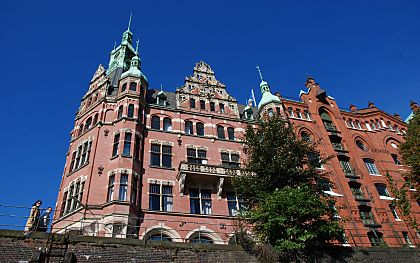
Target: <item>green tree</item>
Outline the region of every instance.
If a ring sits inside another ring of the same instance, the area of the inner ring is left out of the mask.
[[[395,197],[393,204],[397,206],[411,227],[418,230],[417,220],[414,214],[411,214],[411,199],[414,198],[420,203],[420,129],[420,114],[418,110],[415,110],[413,118],[409,121],[407,132],[404,137],[405,141],[400,145],[400,151],[403,163],[409,168],[408,172],[404,174],[405,182],[402,186],[395,183],[391,175],[387,172],[386,176],[390,186],[391,191]],[[410,189],[416,189],[417,191],[410,191]]]
[[[405,175],[407,180],[411,185],[413,187],[416,189],[418,194],[420,190],[420,114],[419,110],[415,110],[413,118],[409,121],[407,132],[404,137],[405,141],[401,144],[400,149],[401,154],[403,159],[403,163],[409,167],[410,171]],[[417,195],[417,200],[420,201],[420,195]]]
[[[237,192],[243,199],[247,208],[241,216],[251,223],[257,238],[262,242],[268,242],[277,251],[281,252],[294,251],[318,244],[324,244],[332,240],[341,238],[343,232],[337,221],[333,219],[334,211],[327,205],[331,200],[324,195],[317,183],[321,176],[317,168],[322,163],[326,161],[317,157],[315,146],[300,139],[295,135],[292,125],[278,116],[261,120],[257,128],[248,127],[243,141],[247,159],[246,169],[250,172],[246,175],[234,178],[233,183]]]

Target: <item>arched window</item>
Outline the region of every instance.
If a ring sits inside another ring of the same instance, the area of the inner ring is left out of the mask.
[[[127,87],[127,83],[124,83],[123,85],[122,83],[121,92],[124,92],[125,91]]]
[[[97,112],[94,116],[93,121],[93,125],[95,125],[97,123],[98,119],[98,114]]]
[[[153,129],[160,130],[160,118],[157,116],[152,116],[151,123],[151,128]]]
[[[134,106],[133,104],[129,104],[128,106],[128,110],[127,117],[132,118],[134,117]]]
[[[192,243],[201,244],[210,244],[214,243],[213,240],[208,237],[204,236],[196,236],[190,239],[191,244]]]
[[[234,128],[230,127],[227,128],[228,138],[229,140],[234,141],[235,139],[235,133]]]
[[[204,136],[204,124],[199,122],[196,124],[196,129],[197,135],[202,136]]]
[[[331,117],[330,116],[325,110],[321,109],[319,112],[321,119],[326,129],[330,131],[335,131],[337,130],[335,126],[332,121]]]
[[[193,123],[190,121],[185,121],[185,134],[192,135],[193,133]]]
[[[303,141],[308,142],[308,143],[312,141],[312,139],[309,133],[305,131],[302,131],[301,133],[301,137]]]
[[[224,127],[219,125],[217,127],[217,137],[220,139],[225,139],[225,134]]]
[[[172,131],[172,126],[171,119],[166,117],[166,118],[163,119],[163,127],[164,131]]]
[[[89,130],[91,127],[92,122],[92,118],[90,117],[89,117],[86,122],[85,125],[85,131]]]
[[[117,114],[117,119],[118,119],[122,118],[123,112],[123,105],[119,106]]]
[[[82,134],[84,130],[83,131],[84,126],[82,123],[79,127],[79,131],[78,135],[81,135]]]
[[[158,241],[168,241],[172,242],[172,238],[171,238],[168,236],[164,234],[155,234],[151,235],[151,236],[147,238],[147,240]]]
[[[128,88],[132,91],[136,91],[137,83],[135,82],[131,82],[130,84],[130,88]]]

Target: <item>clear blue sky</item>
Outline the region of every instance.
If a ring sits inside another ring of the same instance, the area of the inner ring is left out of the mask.
[[[129,15],[133,11],[132,31],[135,39],[140,37],[140,53],[143,71],[149,79],[152,89],[164,85],[165,89],[174,91],[192,71],[194,64],[203,59],[213,67],[219,80],[226,84],[231,95],[243,104],[249,97],[250,89],[254,88],[258,97],[259,78],[255,66],[259,64],[273,91],[279,91],[284,95],[297,97],[304,84],[308,72],[343,108],[353,104],[364,108],[370,99],[380,108],[390,113],[398,112],[404,117],[409,114],[409,99],[419,101],[420,75],[420,1],[364,1],[302,1],[168,1],[38,1],[3,1],[0,5],[0,63],[2,99],[1,150],[0,155],[2,187],[0,194],[0,204],[31,205],[37,198],[44,201],[43,207],[54,206],[76,110],[93,74],[99,63],[107,66],[109,53],[115,41],[120,41],[122,32],[126,29]],[[10,222],[21,224],[22,220],[0,217],[0,223]],[[6,211],[0,207],[0,214]]]

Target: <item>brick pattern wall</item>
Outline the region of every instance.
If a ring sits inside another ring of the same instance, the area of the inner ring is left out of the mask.
[[[69,252],[73,252],[77,258],[77,262],[173,262],[198,262],[203,263],[210,262],[214,263],[221,262],[225,263],[236,262],[244,263],[253,262],[259,262],[256,258],[246,252],[239,246],[209,245],[196,245],[184,243],[166,243],[154,242],[146,244],[140,240],[77,236],[70,236]],[[420,262],[420,249],[398,248],[370,248],[354,250],[350,248],[332,248],[326,251],[322,251],[314,252],[319,258],[317,262],[391,262],[406,263]],[[0,262],[4,263],[27,262],[31,259],[36,252],[44,248],[46,243],[47,234],[41,233],[35,233],[29,238],[23,239],[21,231],[6,231],[0,230]]]

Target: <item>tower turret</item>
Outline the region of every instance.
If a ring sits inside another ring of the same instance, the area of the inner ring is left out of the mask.
[[[259,66],[257,66],[258,71],[260,76],[261,81],[260,86],[261,94],[262,92],[262,97],[258,105],[258,109],[260,112],[264,105],[266,105],[270,103],[276,103],[281,104],[280,98],[276,96],[271,93],[269,85],[266,81],[263,80],[263,77]]]
[[[109,74],[113,71],[119,68],[123,71],[127,71],[130,67],[130,62],[132,58],[136,55],[136,52],[132,45],[132,39],[133,35],[130,29],[132,18],[131,14],[130,17],[127,29],[122,36],[122,40],[119,46],[114,48],[110,53],[110,57],[109,66],[107,70],[107,74]]]

